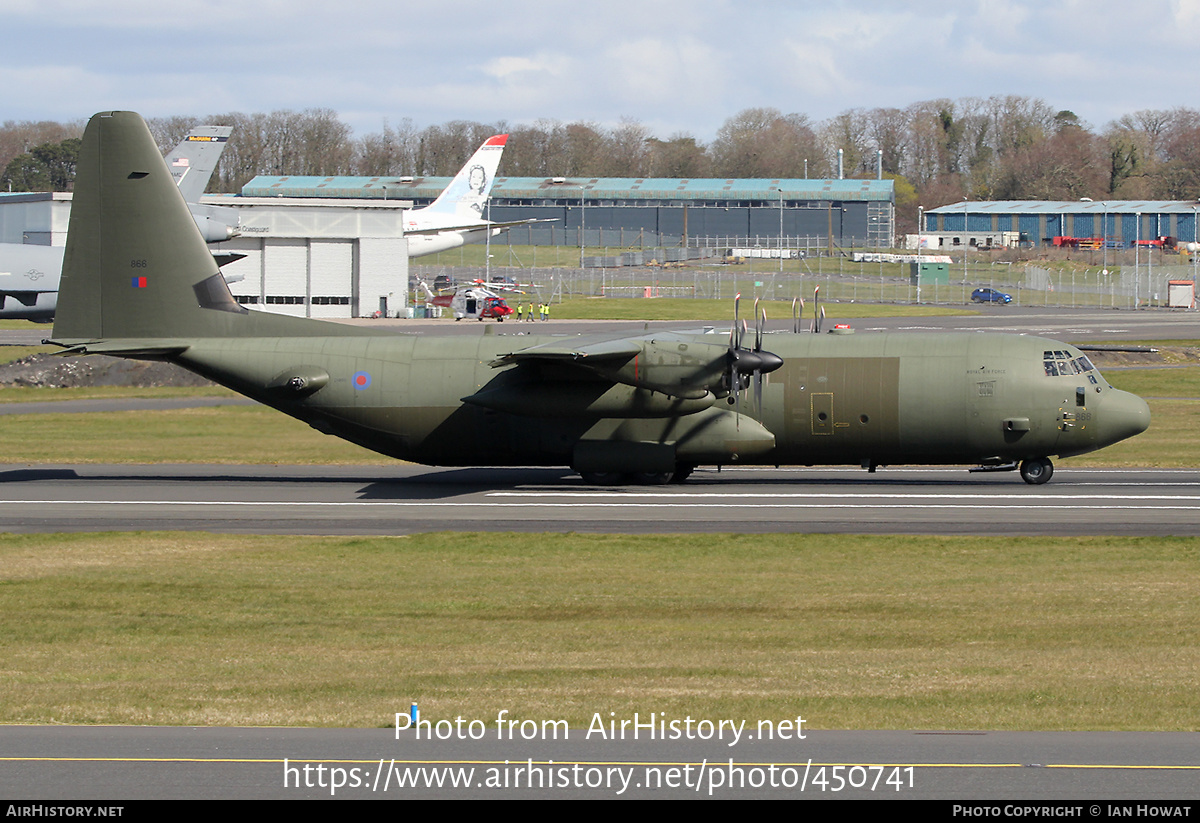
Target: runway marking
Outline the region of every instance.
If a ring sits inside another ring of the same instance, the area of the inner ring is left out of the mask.
[[[859,466],[761,466],[740,465],[736,466],[725,466],[721,469],[698,469],[697,475],[712,476],[727,473],[802,473],[814,475],[828,473],[861,475],[868,473]],[[1189,475],[1200,474],[1200,470],[1187,468],[1102,468],[1074,467],[1068,466],[1056,467],[1056,475],[1090,476],[1096,474],[1150,474]],[[968,474],[968,467],[927,467],[883,466],[877,473],[882,476],[905,473],[918,474]],[[990,474],[1005,474],[1010,472],[995,471]]]
[[[1021,500],[1033,502],[1058,502],[1074,500],[1149,500],[1200,501],[1200,495],[1167,495],[1051,494],[1036,496],[1034,492],[1023,494],[976,494],[970,493],[952,494],[930,493],[844,493],[800,492],[790,493],[760,492],[646,492],[633,490],[617,491],[519,491],[486,493],[486,497],[584,497],[588,498],[619,497],[687,499],[729,498],[734,499],[752,498],[783,499],[906,499],[971,500]]]
[[[254,758],[148,757],[9,756],[0,758],[0,762],[115,763],[173,763],[184,764],[207,763],[230,763],[275,765],[287,763],[316,763],[356,765],[378,763],[378,759],[310,758]],[[1021,763],[889,762],[837,761],[820,762],[813,760],[810,765],[818,767],[859,767],[966,769],[1018,769],[1029,768],[1031,764]],[[1105,764],[1039,763],[1036,768],[1187,771],[1200,771],[1200,765],[1132,764]],[[533,765],[632,766],[661,767],[699,765],[699,761],[627,761],[538,760],[534,759]],[[471,765],[506,765],[510,760],[431,759],[395,760],[394,764],[410,766]],[[791,763],[776,761],[735,761],[733,765],[743,767],[791,766],[800,767],[807,765],[807,760]]]
[[[178,501],[156,500],[32,500],[0,501],[0,509],[12,506],[135,506],[158,507],[310,508],[453,508],[494,509],[517,508],[603,508],[626,509],[641,508],[672,509],[946,509],[1047,511],[1061,516],[1065,510],[1057,504],[1068,498],[1060,497],[1021,498],[1027,502],[1019,504],[996,504],[976,502],[946,503],[858,503],[838,502],[839,499],[857,499],[852,495],[831,495],[829,500],[818,502],[801,502],[789,500],[774,502],[674,502],[663,500],[644,502],[625,500],[609,502],[576,501],[566,502],[522,502],[390,500],[330,502],[314,501]],[[1074,502],[1067,511],[1100,510],[1168,511],[1173,510],[1200,511],[1196,505],[1167,505],[1139,503],[1088,504]],[[1122,499],[1144,501],[1151,498],[1127,497]],[[634,494],[628,497],[646,497]],[[803,496],[813,498],[820,495]]]

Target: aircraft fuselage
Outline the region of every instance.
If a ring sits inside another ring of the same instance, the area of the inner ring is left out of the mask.
[[[760,393],[752,387],[725,397],[679,398],[644,386],[671,384],[676,373],[694,378],[697,369],[718,360],[728,344],[723,335],[667,333],[640,337],[645,350],[622,368],[621,382],[582,374],[570,364],[490,365],[507,353],[563,339],[531,336],[322,338],[197,340],[178,358],[181,364],[330,433],[393,457],[434,465],[570,465],[590,470],[669,471],[668,466],[720,464],[934,464],[993,463],[1088,452],[1136,434],[1149,424],[1149,411],[1141,398],[1112,388],[1075,348],[1044,338],[989,334],[768,335],[764,346],[784,359],[781,369],[764,377]]]

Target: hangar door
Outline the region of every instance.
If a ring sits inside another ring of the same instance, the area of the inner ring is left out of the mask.
[[[321,318],[347,317],[349,313],[348,307],[351,303],[353,259],[353,242],[349,240],[314,240],[309,243],[309,269],[310,273],[309,296],[309,317]]]

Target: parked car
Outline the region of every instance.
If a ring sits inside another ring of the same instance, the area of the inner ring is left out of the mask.
[[[971,298],[972,302],[983,303],[991,302],[1010,303],[1012,300],[1012,295],[989,288],[980,288],[973,291]]]

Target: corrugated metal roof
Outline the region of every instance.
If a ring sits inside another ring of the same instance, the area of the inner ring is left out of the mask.
[[[1200,208],[1200,201],[1138,201],[1122,200],[1087,201],[1036,201],[1019,200],[1015,201],[967,201],[927,210],[925,214],[985,214],[1124,214],[1150,213],[1191,213]]]
[[[611,178],[561,178],[509,177],[496,179],[491,197],[502,199],[565,197],[578,198],[582,194],[587,200],[641,199],[652,200],[675,199],[686,200],[703,199],[776,200],[781,196],[791,200],[893,201],[894,184],[892,180],[733,179]],[[450,177],[353,177],[273,176],[259,175],[243,186],[241,194],[248,197],[296,197],[433,199],[452,181]]]

